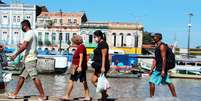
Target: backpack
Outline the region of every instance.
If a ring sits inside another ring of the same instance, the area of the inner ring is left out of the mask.
[[[172,50],[171,48],[166,45],[167,47],[167,66],[168,70],[175,68],[175,55]]]

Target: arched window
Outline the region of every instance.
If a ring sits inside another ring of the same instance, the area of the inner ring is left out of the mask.
[[[89,43],[92,43],[93,41],[93,35],[89,35]]]
[[[121,47],[123,47],[124,42],[124,38],[123,33],[120,33],[121,39]]]
[[[134,40],[132,36],[131,37],[131,33],[127,33],[126,40],[126,47],[132,47],[133,42]]]
[[[131,36],[131,33],[128,33],[127,36]]]
[[[65,33],[65,41],[67,44],[70,40],[70,33]]]
[[[135,34],[135,42],[134,47],[138,47],[138,34]]]
[[[56,45],[56,33],[54,31],[52,34],[52,44],[55,45]]]
[[[113,46],[116,47],[116,33],[112,33],[113,37]]]

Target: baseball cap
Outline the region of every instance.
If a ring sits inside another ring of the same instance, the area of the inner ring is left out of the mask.
[[[160,37],[162,40],[162,34],[160,33],[153,33],[155,34],[151,35],[152,39],[154,37]]]

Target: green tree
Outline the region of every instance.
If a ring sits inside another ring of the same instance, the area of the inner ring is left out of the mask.
[[[152,43],[152,39],[151,34],[153,33],[145,31],[144,33],[143,31],[143,44],[151,44]]]

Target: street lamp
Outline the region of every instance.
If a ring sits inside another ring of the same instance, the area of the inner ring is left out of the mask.
[[[189,13],[188,15],[189,17],[188,30],[188,51],[187,58],[191,57],[190,56],[190,34],[192,25],[191,22],[191,18],[193,15],[193,13]]]
[[[135,53],[136,54],[137,54],[138,46],[138,35],[139,27],[138,29],[139,23],[137,21],[136,26],[136,33],[134,35],[135,40],[134,41]]]

